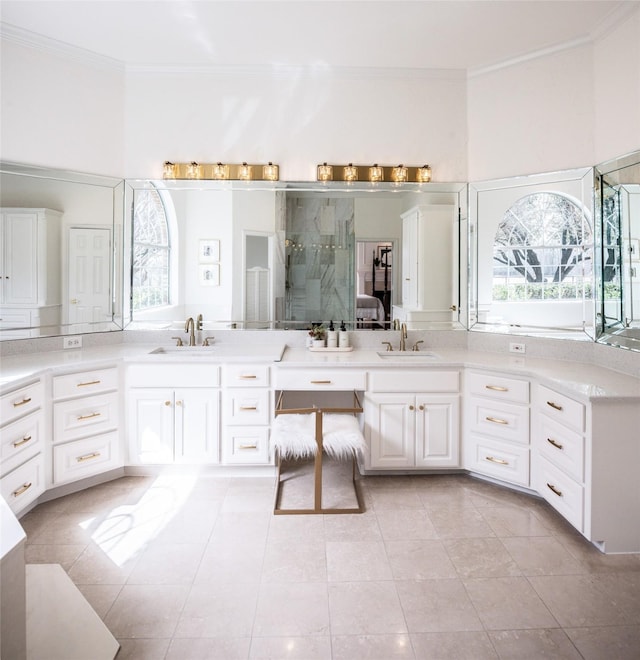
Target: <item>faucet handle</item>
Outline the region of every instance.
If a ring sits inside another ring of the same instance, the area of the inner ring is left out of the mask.
[[[389,352],[389,351],[393,351],[393,348],[391,342],[387,341],[380,342],[388,347],[387,348],[386,351]]]
[[[179,346],[183,346],[183,342],[182,338],[178,336],[179,337],[173,337],[171,338],[176,340],[176,346],[181,347]]]
[[[419,340],[415,342],[412,349],[413,351],[417,352],[421,349],[419,349],[419,344],[425,343],[424,342],[423,340]]]
[[[209,337],[206,337],[204,338],[202,346],[206,347],[209,346],[210,346],[210,340],[214,340],[216,338],[213,336]]]

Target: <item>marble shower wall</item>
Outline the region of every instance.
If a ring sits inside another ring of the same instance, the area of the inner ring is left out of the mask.
[[[286,215],[286,319],[293,321],[321,321],[328,325],[330,319],[339,324],[341,320],[352,321],[355,317],[354,271],[355,267],[354,202],[349,198],[309,197],[287,196]]]

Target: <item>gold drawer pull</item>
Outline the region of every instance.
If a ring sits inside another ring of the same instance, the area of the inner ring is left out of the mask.
[[[29,482],[24,484],[12,493],[13,496],[17,498],[18,497],[25,492],[32,486],[32,482]]]
[[[258,377],[255,375],[241,375],[240,374],[239,379],[255,379]]]
[[[258,444],[244,444],[239,446],[239,449],[244,450],[254,450],[258,448],[257,445]]]
[[[23,400],[18,402],[14,402],[13,405],[15,407],[19,407],[29,403],[32,401],[32,398],[28,397],[30,398],[23,398]]]
[[[240,406],[239,410],[240,409],[242,411],[255,411],[258,409],[257,406]]]
[[[510,423],[506,420],[489,416],[488,417],[487,415],[486,420],[493,423],[504,425],[508,425]]]
[[[546,483],[547,487],[555,494],[560,497],[562,497],[562,492],[559,490],[553,485],[549,483]]]
[[[87,415],[78,416],[76,421],[82,421],[93,418],[101,416],[101,412],[94,412]]]
[[[547,442],[551,444],[553,446],[559,449],[559,450],[563,450],[563,445],[559,443],[551,438],[547,438]]]
[[[486,385],[485,388],[489,390],[501,392],[509,392],[508,388],[502,386],[490,385]]]
[[[313,380],[309,382],[312,384],[330,384],[333,382],[330,380]]]
[[[94,385],[102,383],[101,382],[101,380],[95,380],[93,381],[77,383],[77,387],[81,387]]]
[[[18,441],[15,441],[12,443],[14,448],[20,447],[21,446],[27,443],[32,439],[32,438],[31,434]]]
[[[94,459],[100,457],[100,452],[93,452],[93,453],[77,457],[76,456],[76,460],[78,463]]]
[[[563,409],[563,407],[562,406],[550,401],[546,401],[547,405],[555,409],[555,410],[562,411]]]
[[[501,465],[509,465],[509,462],[505,460],[493,457],[494,456],[487,456],[486,455],[485,460]]]

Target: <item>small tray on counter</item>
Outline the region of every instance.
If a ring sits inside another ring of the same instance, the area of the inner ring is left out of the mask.
[[[352,345],[348,347],[308,347],[309,352],[348,352],[353,351],[354,347]]]

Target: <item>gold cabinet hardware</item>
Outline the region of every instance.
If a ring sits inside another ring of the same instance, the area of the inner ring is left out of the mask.
[[[244,450],[253,450],[257,449],[257,444],[243,444],[239,446],[239,449]]]
[[[549,443],[553,446],[560,450],[563,450],[563,445],[551,438],[547,438],[547,442]]]
[[[418,408],[421,412],[422,411],[425,409],[425,406],[421,404],[421,405],[418,406]]]
[[[77,421],[82,421],[90,419],[101,416],[101,412],[94,412],[87,415],[82,415],[77,417]]]
[[[19,441],[15,441],[12,443],[14,448],[20,447],[21,446],[27,443],[32,439],[31,435],[24,437],[20,440]]]
[[[489,416],[488,415],[485,419],[490,422],[503,425],[507,425],[510,423],[506,420]]]
[[[82,456],[76,457],[76,460],[78,463],[94,459],[100,457],[100,452],[92,452],[91,454],[87,454]]]
[[[550,401],[546,401],[547,405],[555,409],[555,410],[562,411],[563,409],[563,407],[562,406]]]
[[[249,375],[241,375],[240,374],[239,379],[255,379],[258,377],[255,375],[247,374]]]
[[[485,388],[489,390],[501,392],[509,392],[508,388],[502,386],[490,385],[485,385]]]
[[[451,305],[449,309],[452,311],[457,311],[457,307],[454,303],[454,305]]]
[[[19,407],[26,404],[30,403],[32,400],[30,397],[28,398],[24,398],[22,401],[16,402],[13,403],[13,407]]]
[[[242,411],[255,411],[258,409],[257,406],[241,406],[238,408]]]
[[[555,494],[560,497],[562,497],[562,492],[555,487],[554,485],[547,482],[547,487]]]
[[[414,410],[414,406],[410,404],[409,406],[409,410],[412,411]]]
[[[164,404],[165,406],[169,406],[171,405],[171,401],[167,400],[167,402],[166,400]]]
[[[13,491],[12,495],[17,498],[18,497],[25,492],[32,486],[32,482],[28,482],[19,487],[17,490]]]
[[[77,387],[82,387],[100,384],[101,382],[101,380],[93,380],[95,381],[82,382],[77,384]]]
[[[75,298],[74,299],[70,299],[70,304],[72,304],[74,305],[79,303],[79,300]]]
[[[486,455],[485,460],[501,465],[509,465],[509,462],[503,459],[496,458],[492,456],[487,456]]]
[[[330,384],[333,382],[330,380],[314,380],[310,381],[310,384]]]
[[[178,400],[175,402],[176,406],[182,407],[183,403],[183,401],[182,400]]]

